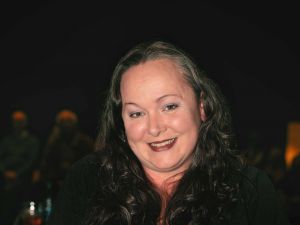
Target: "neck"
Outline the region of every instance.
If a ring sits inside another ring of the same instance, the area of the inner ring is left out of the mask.
[[[162,173],[150,170],[145,169],[145,171],[146,175],[151,182],[161,195],[169,196],[172,195],[172,194],[176,188],[177,185],[184,173],[184,171],[179,173],[173,174],[166,173]]]
[[[145,170],[147,176],[150,181],[154,186],[159,194],[160,194],[161,200],[161,210],[158,222],[158,225],[162,225],[165,220],[166,207],[167,207],[168,202],[176,189],[177,185],[179,181],[183,175],[184,171],[176,174],[173,174],[161,173],[153,171]]]

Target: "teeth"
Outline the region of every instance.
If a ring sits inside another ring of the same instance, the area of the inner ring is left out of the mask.
[[[150,145],[154,147],[160,147],[171,144],[175,139],[175,138],[159,143],[151,143]]]

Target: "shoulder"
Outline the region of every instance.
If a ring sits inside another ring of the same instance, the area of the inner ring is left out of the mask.
[[[96,176],[98,168],[99,168],[99,154],[95,152],[92,152],[75,162],[71,167],[69,173],[68,171],[67,179],[70,179],[71,177],[76,178],[87,178],[91,177]]]
[[[248,182],[255,186],[259,185],[257,184],[265,183],[270,184],[271,181],[268,175],[264,171],[252,166],[245,166],[241,171],[241,173],[244,179],[242,180],[247,183]]]
[[[249,201],[253,202],[258,200],[258,199],[262,200],[263,198],[266,202],[267,201],[269,197],[271,201],[273,199],[276,194],[274,186],[271,180],[267,174],[263,171],[255,167],[251,166],[245,166],[241,171],[241,190],[248,203]]]
[[[72,165],[67,174],[63,184],[62,191],[67,195],[72,195],[83,194],[80,196],[78,198],[84,197],[85,198],[93,194],[95,190],[99,176],[98,177],[99,171],[99,157],[96,152],[92,152],[77,161]]]
[[[94,152],[90,153],[80,159],[73,164],[72,169],[73,169],[77,170],[75,169],[90,167],[90,168],[93,167],[98,163],[101,156],[98,152]]]
[[[247,166],[242,169],[242,178],[243,176],[242,183],[242,187],[243,187],[249,191],[251,191],[255,193],[256,194],[275,195],[277,194],[275,188],[274,184],[273,184],[271,179],[268,174],[264,171],[258,168],[251,166]]]
[[[247,209],[247,213],[251,221],[255,224],[287,224],[285,210],[279,198],[279,194],[267,173],[260,169],[255,167],[249,166],[245,166],[241,172],[242,176],[241,183],[241,192],[243,201]]]
[[[97,181],[100,177],[98,175],[98,157],[99,157],[97,153],[94,152],[87,155],[76,162],[72,166],[68,172],[63,185],[59,193],[54,206],[53,212],[49,219],[49,224],[61,225],[74,224],[79,225],[86,214],[89,207],[91,201],[97,188]]]

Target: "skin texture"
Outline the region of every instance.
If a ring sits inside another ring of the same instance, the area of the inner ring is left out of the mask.
[[[123,74],[121,82],[122,116],[128,143],[134,153],[140,161],[146,173],[156,186],[161,187],[168,178],[173,177],[180,178],[181,174],[190,166],[192,157],[197,141],[199,134],[199,127],[204,114],[202,104],[197,99],[192,89],[184,79],[184,76],[173,61],[169,59],[156,59],[131,67]]]

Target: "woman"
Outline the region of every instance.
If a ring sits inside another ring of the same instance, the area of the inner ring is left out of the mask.
[[[157,41],[140,44],[128,52],[119,62],[114,71],[101,122],[102,126],[99,132],[97,153],[88,156],[76,163],[69,174],[61,191],[49,223],[54,224],[82,224],[86,225],[105,224],[173,224],[273,224],[287,224],[286,217],[279,204],[275,190],[267,176],[256,169],[244,165],[239,154],[235,149],[234,139],[231,128],[231,119],[225,100],[215,84],[201,72],[189,56],[181,50],[166,42]]]

